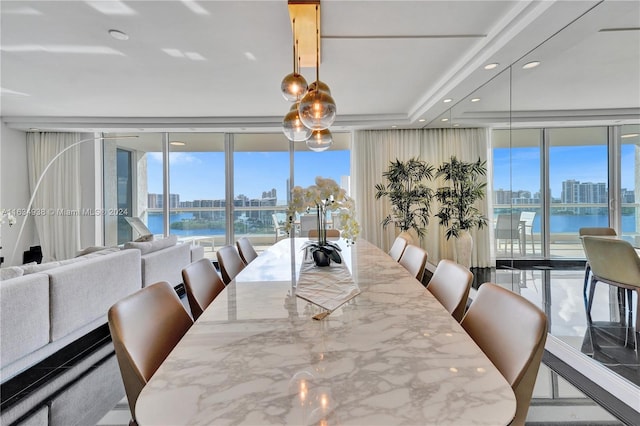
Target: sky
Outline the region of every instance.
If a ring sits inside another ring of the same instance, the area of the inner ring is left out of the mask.
[[[555,146],[550,148],[550,161],[549,159],[551,195],[557,198],[561,196],[562,182],[571,179],[583,182],[607,182],[607,156],[606,147],[602,145],[592,146]],[[530,148],[499,148],[493,150],[494,170],[494,189],[528,190],[533,195],[540,190],[540,149],[536,147]],[[627,144],[622,147],[621,165],[622,175],[622,188],[632,189],[635,187],[634,180],[634,145]]]
[[[223,199],[225,190],[224,152],[171,152],[170,160],[171,193],[180,194],[180,201],[191,201],[195,199]],[[238,152],[234,154],[235,194],[243,194],[251,198],[261,198],[262,192],[276,188],[279,204],[286,204],[286,181],[289,176],[289,152]],[[583,146],[553,146],[550,150],[551,195],[557,198],[561,196],[562,182],[569,179],[585,182],[607,182],[607,158],[605,146],[599,145]],[[494,170],[494,189],[529,190],[533,196],[540,188],[540,151],[538,147],[526,148],[498,148],[493,150]],[[340,183],[340,177],[350,175],[350,151],[305,152],[295,152],[295,184],[304,187],[313,184],[316,176],[329,177]],[[148,193],[162,193],[162,153],[149,153],[148,164]],[[624,144],[622,150],[622,188],[634,189],[634,144]]]
[[[224,199],[225,192],[224,152],[171,152],[170,157],[170,193],[180,194],[180,201],[191,201],[195,199]],[[234,156],[234,191],[235,195],[243,194],[250,198],[262,198],[262,192],[277,189],[278,204],[286,204],[286,183],[289,176],[289,152],[236,152]],[[295,164],[294,175],[296,185],[305,187],[314,184],[315,176],[330,177],[340,183],[340,177],[350,175],[350,151],[295,152],[294,160]],[[148,193],[162,193],[162,153],[148,153]]]

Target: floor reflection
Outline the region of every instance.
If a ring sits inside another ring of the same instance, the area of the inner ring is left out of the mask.
[[[593,322],[588,322],[583,294],[584,269],[559,270],[555,268],[539,267],[528,270],[500,269],[492,271],[489,281],[495,282],[513,291],[522,295],[545,311],[550,321],[550,334],[556,337],[596,361],[604,365],[630,382],[640,387],[640,363],[636,346],[637,332],[628,324],[635,324],[636,311],[631,321],[620,315],[617,288],[601,283],[596,287],[591,315]],[[636,307],[638,303],[634,295],[632,306]]]

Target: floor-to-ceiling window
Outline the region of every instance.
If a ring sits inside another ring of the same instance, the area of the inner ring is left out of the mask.
[[[279,235],[276,224],[284,222],[288,200],[290,176],[290,161],[289,142],[283,134],[262,135],[246,134],[233,135],[233,227],[235,238],[248,237],[254,246],[260,246],[269,245],[276,241]]]
[[[512,230],[499,235],[496,222],[496,258],[525,258],[540,257],[562,259],[583,259],[584,254],[578,233],[581,227],[613,227],[635,243],[638,215],[635,205],[637,170],[637,135],[632,130],[638,126],[611,126],[494,130],[492,139],[493,159],[493,209],[496,221],[506,214],[512,219],[504,227]],[[620,188],[619,197],[609,191],[609,187]],[[548,184],[547,192],[541,189]],[[620,157],[620,167],[616,165]]]
[[[182,241],[204,246],[206,257],[214,257],[216,248],[247,235],[255,246],[268,246],[283,236],[282,227],[278,228],[285,220],[289,191],[292,184],[306,186],[312,184],[316,176],[331,177],[348,190],[350,179],[349,133],[334,134],[334,145],[326,152],[312,152],[302,143],[290,144],[283,134],[234,134],[195,132],[169,133],[140,133],[137,138],[105,142],[105,207],[116,207],[116,188],[110,188],[115,176],[116,149],[122,148],[131,153],[132,186],[130,216],[139,218],[154,235],[175,234]],[[116,225],[110,226],[105,217],[105,242],[110,245],[125,242],[117,237]],[[127,239],[139,237],[136,232]]]
[[[621,127],[620,142],[620,168],[621,172],[620,193],[619,197],[620,203],[620,218],[621,232],[624,238],[628,239],[631,243],[637,246],[640,244],[640,209],[638,209],[638,203],[640,200],[640,125],[625,125]]]
[[[226,182],[224,133],[168,133],[169,167],[169,195],[168,199],[169,219],[169,233],[177,236],[180,240],[204,247],[206,257],[214,257],[215,247],[224,245],[226,238],[225,186]],[[156,199],[153,216],[155,221],[161,222],[162,199]],[[156,183],[162,183],[158,171],[154,170]]]

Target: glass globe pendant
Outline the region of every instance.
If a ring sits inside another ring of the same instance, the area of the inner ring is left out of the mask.
[[[304,77],[300,73],[294,72],[289,74],[284,77],[281,83],[281,91],[284,98],[285,99],[290,102],[295,102],[301,98],[307,91],[308,87],[307,83]]]
[[[290,140],[296,142],[301,142],[306,140],[312,135],[312,130],[305,126],[300,119],[298,109],[298,103],[295,103],[290,110],[285,116],[282,123],[282,129],[286,137]]]
[[[327,129],[321,130],[313,131],[309,139],[307,139],[306,144],[309,149],[316,152],[326,151],[332,145],[333,141],[331,132]]]
[[[321,91],[323,91],[329,94],[331,94],[331,92],[329,86],[325,83],[321,81],[315,81],[308,85],[308,90],[316,90],[317,87]]]
[[[308,92],[302,99],[298,108],[301,121],[306,126],[313,130],[324,130],[331,126],[335,120],[336,116],[336,105],[331,95],[326,92],[317,90],[313,90]]]

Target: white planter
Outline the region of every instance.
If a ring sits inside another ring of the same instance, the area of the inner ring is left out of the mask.
[[[459,233],[459,236],[455,239],[454,244],[454,258],[457,263],[468,268],[472,267],[471,266],[471,256],[473,245],[473,239],[471,235],[468,231],[464,230]]]

